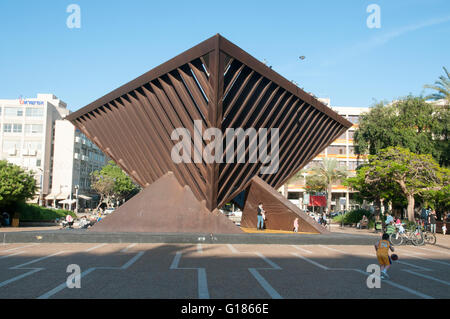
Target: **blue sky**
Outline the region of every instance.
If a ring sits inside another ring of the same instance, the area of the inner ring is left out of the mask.
[[[345,106],[371,106],[375,101],[395,99],[406,95],[424,93],[423,85],[432,83],[443,73],[442,66],[450,67],[450,0],[402,0],[282,1],[246,0],[210,1],[96,0],[0,0],[0,98],[34,97],[38,93],[52,93],[68,103],[70,110],[76,110],[217,33],[221,34],[260,60],[266,59],[275,71],[317,96],[331,98],[332,105]],[[81,29],[69,29],[65,23],[69,15],[65,9],[71,4],[78,4],[81,9]],[[381,10],[381,29],[368,29],[366,20],[370,14],[365,11],[370,4],[378,4]],[[305,60],[298,59],[300,55],[306,56]]]

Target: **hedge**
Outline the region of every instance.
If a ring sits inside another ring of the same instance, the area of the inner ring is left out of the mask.
[[[344,224],[355,224],[359,222],[362,218],[365,215],[369,220],[369,221],[373,219],[372,217],[372,213],[368,210],[360,209],[356,209],[358,210],[353,210],[349,212],[344,215],[339,215],[333,218],[333,221],[341,223],[342,221],[342,217],[344,220]]]
[[[77,217],[75,213],[70,211],[59,209],[50,209],[36,205],[30,204],[19,204],[16,212],[20,213],[20,220],[27,221],[52,221],[57,219],[61,219],[65,218],[69,214],[75,218]]]

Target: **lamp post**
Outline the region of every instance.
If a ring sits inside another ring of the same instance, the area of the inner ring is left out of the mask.
[[[79,200],[78,197],[79,185],[75,185],[76,195],[76,203],[75,212],[77,215],[78,211]]]
[[[40,171],[41,171],[40,178],[40,187],[39,202],[39,206],[42,206],[43,200],[43,176],[44,172],[43,169],[42,169],[38,167],[37,169]]]

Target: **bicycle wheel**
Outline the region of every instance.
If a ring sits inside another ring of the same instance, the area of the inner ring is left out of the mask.
[[[402,244],[403,242],[403,236],[401,234],[397,233],[391,233],[389,239],[392,245],[397,246]]]
[[[425,240],[427,244],[434,245],[436,244],[436,236],[432,233],[426,233],[424,237],[425,237]]]
[[[412,233],[411,232],[410,238],[413,244],[413,245],[418,246],[424,245],[425,241],[424,236],[420,231],[416,231]]]

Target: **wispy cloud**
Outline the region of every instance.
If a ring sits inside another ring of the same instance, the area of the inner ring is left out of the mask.
[[[358,43],[352,46],[346,48],[342,51],[333,54],[332,58],[325,61],[322,64],[323,67],[327,67],[336,64],[344,59],[355,57],[370,51],[376,48],[385,44],[390,41],[403,35],[423,28],[445,23],[450,21],[450,15],[442,18],[437,18],[416,24],[402,27],[396,29],[390,32],[375,36],[371,38],[367,41]]]

